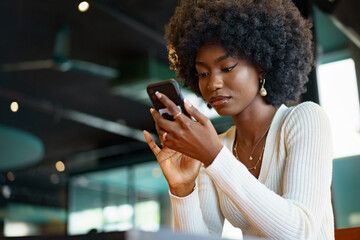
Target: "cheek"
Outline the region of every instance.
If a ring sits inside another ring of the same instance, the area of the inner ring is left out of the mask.
[[[253,89],[257,90],[259,86],[259,82],[258,77],[256,74],[251,71],[247,70],[248,71],[243,71],[239,72],[236,76],[232,76],[234,77],[232,78],[237,80],[233,82],[240,88],[246,88],[248,92],[249,91],[252,91]]]
[[[198,80],[198,85],[200,92],[203,97],[205,97],[206,91],[206,83],[205,85],[204,81],[202,81]]]

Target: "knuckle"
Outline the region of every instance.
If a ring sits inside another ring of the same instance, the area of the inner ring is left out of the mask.
[[[176,136],[178,140],[180,138],[181,140],[181,138],[184,134],[184,130],[180,129],[182,130],[177,131]]]
[[[171,100],[165,95],[163,95],[162,100],[162,101],[165,105],[169,105],[171,102]]]
[[[191,130],[192,128],[192,124],[190,122],[186,122],[185,124],[184,122],[184,128],[187,130]]]
[[[182,122],[182,124],[181,125],[183,130],[180,131],[182,134],[184,129],[185,130],[187,130],[187,131],[192,129],[192,124],[190,122],[186,121],[187,122]]]
[[[169,105],[168,100],[168,98],[167,100],[164,96],[161,100],[161,101],[165,106]]]
[[[206,126],[212,125],[211,124],[211,122],[209,118],[205,118],[207,119],[203,119],[205,120],[203,121]]]
[[[198,115],[199,114],[200,114],[199,110],[193,107],[192,109],[191,107],[191,110],[193,113]]]
[[[164,125],[164,118],[159,118],[156,123],[158,127],[159,126],[160,127]]]
[[[173,103],[169,104],[169,110],[174,113],[176,113],[178,111],[178,107]]]

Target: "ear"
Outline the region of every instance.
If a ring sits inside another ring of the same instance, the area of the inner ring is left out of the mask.
[[[262,67],[258,65],[257,67],[256,65],[256,69],[258,73],[258,79],[262,79],[261,80],[265,78],[265,73]]]

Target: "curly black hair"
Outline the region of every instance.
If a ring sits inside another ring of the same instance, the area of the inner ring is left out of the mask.
[[[300,95],[306,91],[305,84],[308,80],[308,75],[314,63],[311,23],[300,15],[299,11],[291,0],[182,0],[165,28],[165,37],[168,42],[168,49],[170,64],[170,68],[176,71],[178,80],[186,87],[190,88],[196,95],[201,96],[195,66],[195,57],[200,47],[206,43],[220,43],[225,47],[229,54],[235,55],[261,67],[264,71],[266,82],[266,87],[268,94],[265,98],[266,103],[276,107],[282,104],[297,101]]]

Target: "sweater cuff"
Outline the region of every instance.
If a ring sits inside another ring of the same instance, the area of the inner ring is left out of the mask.
[[[174,195],[169,191],[174,217],[175,230],[178,231],[198,234],[201,233],[207,233],[207,228],[203,220],[200,205],[198,193],[198,188],[196,184],[193,192],[187,196],[183,197],[179,197]]]
[[[179,200],[183,199],[192,198],[190,197],[196,193],[194,192],[198,192],[198,189],[197,184],[195,181],[195,186],[193,190],[189,195],[182,197],[177,196],[171,193],[170,188],[168,191],[171,199],[172,201],[174,197],[174,199],[179,199]]]

